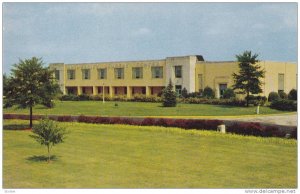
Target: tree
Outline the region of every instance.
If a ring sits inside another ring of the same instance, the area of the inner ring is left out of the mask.
[[[176,100],[176,93],[173,89],[173,85],[170,79],[168,86],[163,90],[162,98],[163,96],[163,106],[166,107],[175,107],[177,103]]]
[[[14,67],[11,71],[11,76],[9,77],[4,76],[4,87],[3,91],[4,99],[4,108],[10,107],[17,104],[19,108],[29,108],[30,112],[30,128],[32,128],[32,111],[33,107],[37,104],[41,104],[49,107],[53,103],[52,100],[56,94],[60,91],[59,86],[56,81],[53,75],[53,71],[50,71],[49,68],[44,68],[42,60],[38,58],[34,57],[30,59],[20,60],[19,63],[14,65]]]
[[[48,162],[50,162],[50,152],[52,147],[57,144],[65,142],[64,141],[64,140],[66,137],[67,132],[65,128],[59,127],[57,123],[47,118],[40,120],[39,124],[34,126],[32,130],[32,132],[35,134],[29,136],[33,138],[42,145],[44,145],[47,147],[48,155]]]
[[[261,78],[264,78],[265,72],[265,71],[256,63],[260,61],[256,58],[258,58],[258,54],[256,54],[252,55],[251,51],[245,51],[244,53],[240,55],[236,55],[237,60],[239,63],[239,69],[240,69],[238,74],[234,73],[233,74],[234,82],[233,89],[239,91],[236,93],[242,94],[246,94],[246,98],[247,106],[249,106],[249,95],[252,94],[258,94],[262,92],[262,88],[261,87],[263,83],[262,84]]]

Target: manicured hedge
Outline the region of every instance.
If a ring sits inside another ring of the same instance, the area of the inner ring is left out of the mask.
[[[224,124],[224,121],[220,120],[213,120],[191,119],[180,119],[158,118],[137,118],[115,117],[87,116],[82,115],[78,116],[60,115],[62,116],[54,115],[50,115],[49,118],[53,120],[65,122],[72,122],[74,121],[86,123],[105,124],[124,124],[131,125],[152,126],[177,127],[185,129],[210,130],[217,130],[218,125]],[[231,124],[226,124],[226,131],[230,133],[238,134],[243,135],[248,135],[266,137],[285,137],[287,132],[282,130],[279,126],[268,126],[262,125],[258,123],[252,122],[235,122]],[[4,119],[16,119],[29,120],[29,115],[5,114],[3,116]],[[289,131],[291,138],[297,139],[297,127],[296,127]],[[40,119],[45,116],[39,115],[34,115],[32,119],[36,120]]]
[[[276,100],[271,103],[270,108],[279,110],[288,111],[297,111],[297,101],[282,99],[278,100]]]

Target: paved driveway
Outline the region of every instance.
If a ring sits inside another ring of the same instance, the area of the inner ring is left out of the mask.
[[[273,124],[282,125],[293,126],[297,126],[297,115],[296,113],[294,114],[289,114],[277,115],[263,116],[265,115],[260,116],[256,116],[250,117],[252,116],[247,117],[243,117],[239,118],[238,117],[234,118],[221,118],[224,120],[235,120],[242,121],[257,122],[261,122]]]

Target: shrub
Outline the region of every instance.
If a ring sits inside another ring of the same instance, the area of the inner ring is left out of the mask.
[[[292,100],[280,99],[281,100],[276,100],[271,103],[270,108],[279,110],[288,111],[297,111],[297,102]]]
[[[249,99],[249,104],[252,104],[256,106],[259,105],[264,105],[266,103],[267,99],[265,96],[256,96],[250,95],[247,97],[245,97],[246,100]]]
[[[283,91],[279,91],[278,94],[281,99],[287,99],[288,97],[288,95]]]
[[[203,93],[203,97],[208,98],[215,98],[215,93],[212,88],[211,88],[207,86],[207,87],[204,88]]]
[[[60,100],[63,101],[78,101],[79,99],[80,98],[76,95],[70,94],[68,95],[64,95],[60,97]]]
[[[289,92],[288,97],[289,100],[293,100],[297,101],[297,90],[293,89]]]
[[[186,88],[183,88],[181,92],[181,97],[186,98],[188,97],[188,93]]]
[[[170,79],[168,86],[163,90],[163,106],[166,107],[175,107],[177,103],[176,100],[176,93],[177,92],[173,91],[173,85]]]
[[[268,97],[268,101],[271,102],[276,100],[280,100],[278,99],[280,98],[277,92],[270,92]]]
[[[83,94],[82,94],[78,96],[78,99],[81,101],[86,101],[90,100],[90,96]]]
[[[236,96],[234,92],[235,91],[230,88],[228,88],[224,91],[223,96],[223,98],[226,99],[234,98]]]

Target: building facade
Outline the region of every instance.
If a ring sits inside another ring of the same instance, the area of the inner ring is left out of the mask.
[[[64,94],[73,94],[78,95],[82,94],[91,95],[106,95],[112,97],[119,95],[124,95],[130,98],[135,95],[142,94],[149,96],[152,95],[159,95],[164,87],[168,85],[170,79],[171,80],[177,93],[181,93],[182,89],[186,88],[188,92],[197,92],[204,89],[207,86],[211,87],[215,92],[218,98],[222,96],[223,92],[226,88],[229,88],[234,84],[232,74],[239,71],[238,63],[235,61],[223,61],[217,62],[209,61],[205,61],[201,55],[191,55],[193,56],[171,57],[165,59],[155,60],[112,62],[88,63],[74,64],[54,63],[49,65],[51,70],[55,70],[55,76]],[[292,89],[297,89],[297,65],[294,63],[266,61],[260,61],[259,64],[266,72],[263,82],[263,91],[261,95],[267,96],[271,92],[283,91],[287,93]]]

